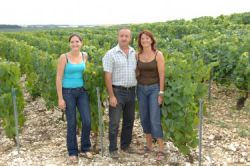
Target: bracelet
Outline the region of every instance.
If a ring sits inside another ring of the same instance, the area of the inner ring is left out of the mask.
[[[158,95],[160,96],[164,96],[164,91],[159,91]]]

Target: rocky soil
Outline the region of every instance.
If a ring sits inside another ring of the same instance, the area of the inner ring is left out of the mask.
[[[207,109],[205,113],[203,128],[203,144],[202,148],[203,152],[202,161],[202,165],[250,165],[250,99],[247,100],[245,108],[240,111],[235,110],[235,103],[239,93],[232,91],[226,92],[223,88],[218,88],[213,84],[212,93],[212,100],[206,103]],[[61,120],[62,113],[57,110],[54,111],[46,110],[44,102],[42,98],[38,98],[32,101],[28,93],[25,93],[25,99],[27,103],[24,111],[27,118],[20,137],[21,146],[19,155],[13,141],[5,137],[2,129],[0,129],[0,165],[32,165],[36,166],[43,165],[51,165],[56,166],[67,165],[66,136],[66,122]],[[160,163],[155,162],[155,152],[147,156],[142,156],[135,154],[128,154],[120,151],[121,158],[118,160],[114,160],[109,157],[108,150],[108,137],[106,128],[104,135],[104,157],[99,154],[95,154],[94,159],[90,160],[80,157],[78,165],[92,165],[96,166],[103,165],[111,165],[115,166],[122,165],[198,165],[198,148],[193,150],[194,163],[190,163],[188,158],[179,153],[177,148],[170,142],[165,142],[165,147],[166,157],[164,161]],[[133,147],[137,148],[141,148],[145,143],[139,119],[136,119],[133,135]],[[155,144],[154,151],[158,150]],[[104,115],[104,119],[107,119],[107,115]],[[78,141],[80,140],[78,136]]]

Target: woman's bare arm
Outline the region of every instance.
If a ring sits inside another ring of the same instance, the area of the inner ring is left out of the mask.
[[[160,91],[164,91],[165,75],[165,62],[163,54],[159,51],[158,51],[157,55],[158,54],[156,58],[157,62],[158,71],[159,75],[160,83]]]
[[[66,62],[66,56],[63,54],[62,54],[59,59],[58,62],[57,68],[56,83],[57,92],[58,96],[58,100],[59,100],[63,99],[62,90],[62,80],[64,72],[64,70]]]

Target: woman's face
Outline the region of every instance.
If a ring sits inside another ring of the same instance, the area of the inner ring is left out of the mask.
[[[150,37],[145,34],[142,34],[141,39],[140,41],[143,48],[151,47],[152,41]]]
[[[81,49],[82,43],[80,39],[76,36],[73,36],[70,41],[70,47],[72,51],[79,51]]]

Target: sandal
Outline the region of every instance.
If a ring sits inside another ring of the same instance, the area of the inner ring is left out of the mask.
[[[165,157],[165,153],[161,151],[158,151],[156,159],[158,161],[162,161]]]
[[[93,154],[90,152],[81,152],[80,155],[82,157],[84,157],[88,159],[92,159],[93,158]]]
[[[153,152],[152,151],[152,149],[148,148],[150,147],[144,146],[143,148],[139,150],[138,154],[143,155],[149,153]]]
[[[78,157],[76,156],[69,156],[68,160],[68,164],[78,164]]]

